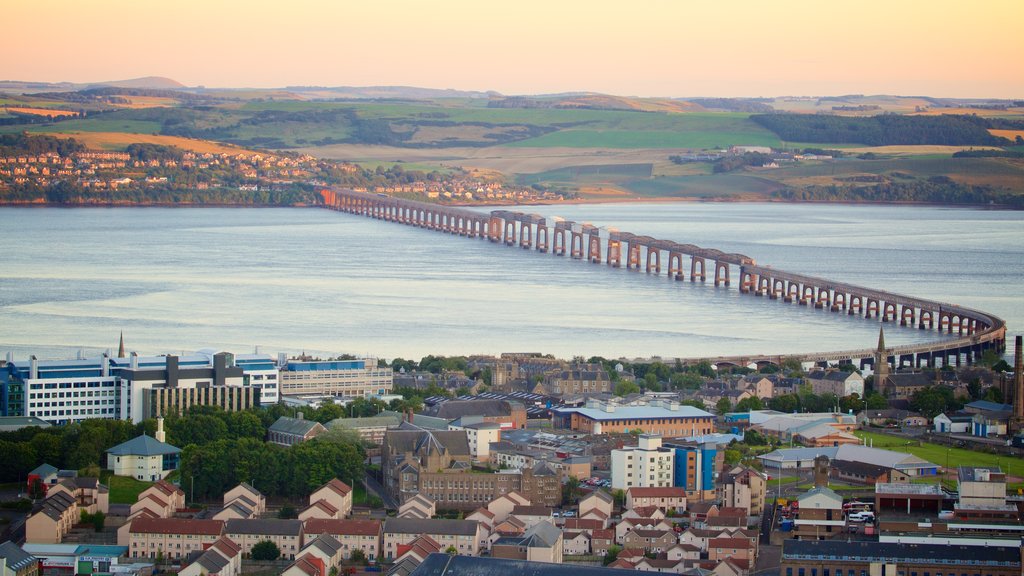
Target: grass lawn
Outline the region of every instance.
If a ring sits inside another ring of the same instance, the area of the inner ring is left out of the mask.
[[[857,437],[870,439],[875,447],[910,453],[945,468],[947,464],[951,467],[962,465],[971,466],[999,466],[1010,475],[1015,476],[1024,475],[1024,459],[1003,455],[992,454],[973,450],[951,447],[925,442],[920,442],[901,437],[867,431],[855,431]]]
[[[368,497],[366,489],[362,482],[357,482],[353,488],[353,496],[352,501],[353,505],[364,505],[368,502]]]
[[[107,485],[110,489],[109,496],[110,503],[127,504],[132,504],[136,502],[139,494],[151,485],[152,483],[140,481],[129,477],[115,476],[109,471],[103,471],[101,474],[101,482]]]

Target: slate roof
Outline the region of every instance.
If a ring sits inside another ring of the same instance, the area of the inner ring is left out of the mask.
[[[322,533],[306,545],[303,549],[304,550],[310,547],[315,547],[331,557],[335,556],[343,547],[341,543],[331,535],[326,533]]]
[[[435,552],[429,556],[410,576],[497,576],[511,574],[519,576],[636,576],[636,571],[574,564],[558,564],[488,557],[454,556]]]
[[[0,545],[0,558],[5,559],[7,568],[17,571],[32,565],[34,563],[38,562],[37,558],[26,552],[19,546],[10,541],[7,541]]]
[[[291,435],[304,436],[317,426],[323,426],[314,420],[300,419],[281,416],[268,429],[269,432],[274,432]]]
[[[150,456],[180,453],[180,449],[169,444],[161,442],[150,436],[144,434],[109,449],[106,453],[118,456],[128,455],[141,456]]]
[[[425,415],[452,420],[468,416],[498,417],[511,415],[513,408],[513,403],[506,400],[491,399],[493,400],[453,400],[441,403],[425,410]]]
[[[562,531],[550,523],[545,521],[541,521],[529,529],[521,536],[502,537],[495,541],[491,546],[500,545],[505,545],[522,546],[536,548],[550,548],[556,545],[560,536],[562,536]]]
[[[455,456],[471,456],[467,436],[464,431],[438,431],[416,430],[388,430],[385,435],[385,442],[388,446],[391,454],[399,455],[409,451],[415,454],[427,454],[440,449],[446,450],[448,454]]]
[[[941,562],[951,566],[968,564],[993,565],[1008,565],[1021,567],[1020,547],[1014,546],[968,546],[952,544],[917,544],[855,541],[849,542],[836,539],[822,541],[786,540],[781,554],[784,559],[821,559],[842,558],[847,561],[860,562],[878,562],[906,564],[925,563],[930,564]]]
[[[310,534],[353,535],[378,536],[381,532],[381,522],[377,520],[349,519],[310,519],[305,522],[305,533]]]
[[[298,536],[302,531],[303,525],[302,521],[295,519],[231,519],[226,522],[225,533],[232,534]]]
[[[44,463],[39,466],[31,471],[28,475],[37,475],[43,478],[57,473],[58,469],[51,465]]]
[[[478,529],[477,521],[463,520],[432,519],[398,518],[388,518],[384,525],[384,532],[388,533],[411,534],[435,534],[456,535],[475,536]]]

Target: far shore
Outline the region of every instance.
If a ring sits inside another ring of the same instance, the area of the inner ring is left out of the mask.
[[[704,203],[715,204],[796,204],[864,206],[907,206],[940,207],[964,209],[1005,210],[1014,211],[1023,209],[1001,204],[960,204],[906,201],[824,201],[790,200],[759,196],[739,196],[727,198],[687,197],[655,197],[608,196],[580,198],[556,201],[541,201],[529,203],[472,203],[468,202],[428,203],[443,207],[476,208],[506,208],[520,206],[597,205],[642,204]],[[0,207],[51,208],[129,208],[157,207],[162,208],[322,208],[323,204],[298,204],[286,205],[270,204],[194,203],[133,203],[129,202],[103,203],[86,202],[78,203],[59,203],[12,201],[0,200]]]

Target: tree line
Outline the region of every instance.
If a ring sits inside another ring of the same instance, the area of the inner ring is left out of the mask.
[[[947,204],[994,204],[1018,208],[1024,207],[1024,197],[1010,190],[999,189],[986,185],[975,185],[959,183],[945,176],[936,176],[925,180],[904,181],[898,182],[888,181],[870,185],[812,185],[799,188],[789,187],[773,192],[774,197],[788,200],[811,201],[880,202],[921,202]]]
[[[862,144],[872,146],[899,145],[971,145],[1004,146],[1012,144],[1009,140],[992,135],[988,131],[993,125],[988,119],[975,116],[960,115],[916,116],[890,114],[862,117],[781,113],[751,115],[752,120],[787,141]]]

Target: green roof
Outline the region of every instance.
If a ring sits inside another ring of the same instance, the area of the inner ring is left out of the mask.
[[[150,436],[144,434],[135,438],[118,445],[108,450],[107,453],[117,456],[127,455],[144,456],[149,456],[180,453],[180,449],[166,443],[161,442]]]

